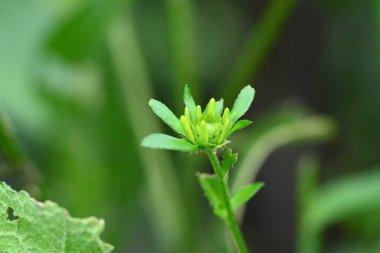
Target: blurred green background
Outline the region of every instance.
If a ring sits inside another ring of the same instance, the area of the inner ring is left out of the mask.
[[[198,103],[203,105],[212,96],[225,99],[225,104],[230,107],[239,90],[249,82],[257,90],[253,106],[246,117],[254,121],[253,126],[233,137],[231,146],[241,157],[232,174],[232,189],[255,180],[263,181],[267,184],[240,214],[244,235],[253,253],[303,252],[380,252],[380,1],[306,0],[237,1],[145,0],[67,0],[63,1],[29,0],[25,1],[1,0],[0,6],[0,179],[19,189],[24,189],[40,200],[50,199],[69,209],[73,216],[97,216],[106,219],[106,230],[102,238],[116,247],[114,252],[228,252],[230,246],[220,223],[214,216],[195,179],[195,171],[211,171],[204,155],[192,155],[146,150],[138,146],[142,137],[149,133],[170,130],[153,115],[147,103],[151,97],[164,101],[178,115],[182,114],[182,91],[185,84],[189,84]]]

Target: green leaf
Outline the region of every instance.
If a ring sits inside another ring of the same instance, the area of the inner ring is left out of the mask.
[[[225,100],[221,99],[217,101],[216,104],[216,113],[219,115],[221,115],[223,111],[224,101]]]
[[[355,215],[360,215],[372,211],[380,211],[380,203],[379,199],[380,193],[380,165],[375,168],[371,169],[331,181],[319,187],[319,189],[315,192],[314,197],[310,199],[308,205],[305,209],[304,219],[303,223],[313,229],[320,230],[331,224],[344,220]]]
[[[183,130],[179,120],[169,108],[164,104],[159,101],[152,99],[150,99],[149,104],[155,114],[170,127],[176,132],[184,136],[185,134]]]
[[[227,210],[223,202],[220,192],[219,184],[215,175],[211,175],[202,173],[198,173],[197,175],[200,185],[204,192],[212,207],[213,207],[214,214],[225,220],[227,217]]]
[[[148,136],[143,139],[141,145],[145,147],[158,149],[162,149],[187,152],[194,151],[198,150],[197,146],[192,144],[186,140],[173,137],[168,135],[157,133],[156,134],[152,134]]]
[[[265,184],[261,182],[257,182],[243,187],[231,198],[231,205],[234,210],[238,209],[240,207],[252,198],[264,185]]]
[[[236,163],[238,158],[238,154],[236,153],[232,153],[232,151],[233,150],[229,149],[224,152],[223,159],[221,166],[223,170],[223,175],[225,176],[232,165]]]
[[[195,120],[196,116],[196,105],[193,98],[191,94],[190,88],[189,88],[187,84],[184,89],[184,97],[183,97],[185,105],[187,106],[190,114],[191,119],[194,120]]]
[[[56,204],[49,201],[42,203],[37,201],[32,198],[24,191],[16,192],[4,183],[0,183],[0,251],[12,253],[37,252],[66,253],[86,252],[87,253],[100,253],[111,252],[112,246],[101,241],[99,236],[104,227],[104,221],[92,217],[80,219],[70,217],[67,211]]]
[[[244,120],[246,119],[237,121],[230,131],[228,136],[229,136],[233,133],[246,127],[252,124],[252,121],[248,120]]]
[[[247,85],[240,92],[237,98],[234,103],[233,107],[230,114],[230,120],[233,124],[234,123],[242,116],[247,112],[254,98],[255,92],[255,91],[251,86]]]

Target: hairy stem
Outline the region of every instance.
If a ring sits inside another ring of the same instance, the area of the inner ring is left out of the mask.
[[[228,186],[224,180],[223,172],[221,167],[217,156],[215,151],[207,151],[207,154],[210,160],[218,180],[219,185],[223,200],[225,206],[227,210],[227,217],[226,221],[239,253],[249,253],[246,245],[242,234],[234,213],[231,206],[228,190]]]

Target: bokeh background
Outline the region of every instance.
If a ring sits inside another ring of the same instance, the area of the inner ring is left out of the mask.
[[[182,114],[182,91],[185,84],[189,84],[198,103],[204,105],[211,96],[225,99],[225,104],[231,106],[239,90],[248,83],[256,88],[256,96],[253,106],[245,117],[254,121],[253,126],[232,137],[231,147],[240,154],[240,160],[231,173],[231,187],[259,180],[267,184],[249,203],[241,219],[245,237],[253,253],[380,252],[380,1],[330,0],[273,0],[269,1],[187,0],[107,0],[67,0],[63,1],[29,0],[24,1],[2,0],[0,4],[0,179],[19,189],[24,189],[40,200],[50,199],[67,208],[73,216],[81,217],[94,215],[105,219],[107,225],[102,239],[116,246],[115,252],[162,252],[166,253],[207,252],[227,252],[230,246],[220,223],[213,215],[195,177],[196,171],[211,171],[205,156],[146,150],[139,146],[140,141],[148,132],[171,131],[154,116],[147,104],[150,97],[164,101],[178,115]]]

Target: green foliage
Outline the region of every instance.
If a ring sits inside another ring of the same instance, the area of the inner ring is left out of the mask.
[[[225,204],[221,195],[220,185],[219,184],[218,180],[215,175],[211,175],[202,173],[197,173],[198,180],[206,196],[212,207],[213,208],[214,214],[225,220],[227,219],[227,212]]]
[[[194,100],[192,96],[190,88],[189,89],[188,85],[185,85],[183,96],[184,103],[187,108],[188,108],[190,115],[192,119],[195,119],[196,113],[196,105]]]
[[[333,224],[340,223],[356,217],[368,218],[374,213],[378,214],[380,210],[380,204],[378,200],[380,193],[380,171],[379,167],[374,168],[367,171],[337,179],[318,186],[318,164],[316,158],[308,156],[304,156],[300,161],[298,171],[298,186],[297,188],[299,213],[298,252],[305,252],[316,253],[322,250],[323,231]],[[365,245],[355,245],[355,242],[351,242],[353,246],[361,248],[361,252],[377,252],[367,249],[373,247],[366,242]],[[366,231],[368,228],[368,224],[364,225]],[[369,219],[370,227],[372,224],[371,219]],[[374,247],[379,247],[375,243]]]
[[[20,253],[29,252],[74,253],[78,252],[95,253],[102,253],[111,252],[113,247],[101,241],[99,236],[104,227],[104,222],[93,217],[80,219],[70,217],[67,211],[56,204],[49,201],[42,203],[38,202],[33,199],[24,191],[16,192],[4,183],[0,183],[0,246],[1,252]]]
[[[234,210],[238,209],[240,207],[248,201],[254,196],[256,195],[256,194],[265,184],[261,182],[257,182],[243,187],[238,191],[237,191],[231,199],[231,205]]]
[[[244,153],[244,157],[237,170],[237,174],[233,181],[232,189],[236,190],[249,183],[255,179],[263,163],[272,152],[280,147],[290,145],[296,143],[300,144],[305,143],[317,143],[328,140],[334,137],[337,131],[336,123],[332,118],[322,115],[318,115],[308,116],[293,107],[290,112],[282,111],[278,113],[273,112],[270,117],[256,125],[256,131],[252,132],[252,137],[249,142]]]
[[[151,99],[149,102],[149,104],[152,109],[157,116],[177,133],[182,135],[186,135],[185,134],[182,128],[179,120],[172,112],[167,106],[157,100]]]
[[[380,168],[375,168],[373,169],[356,175],[352,175],[338,180],[332,181],[320,187],[313,197],[310,201],[304,215],[305,222],[309,227],[322,228],[328,225],[342,220],[354,215],[364,213],[373,210],[380,210],[380,204],[379,200],[380,192]]]
[[[227,175],[230,168],[236,163],[238,159],[238,155],[237,153],[233,153],[231,149],[226,149],[224,153],[222,162],[221,166],[222,168],[223,176],[225,176]]]
[[[233,134],[234,132],[245,128],[252,124],[252,121],[248,120],[247,120],[243,119],[245,120],[240,120],[236,122],[236,123],[232,128],[229,133],[229,135]]]
[[[240,92],[236,100],[235,101],[230,114],[230,120],[233,124],[241,117],[247,112],[254,98],[255,92],[255,90],[250,86],[245,86]]]
[[[251,86],[244,87],[239,94],[233,106],[231,113],[228,108],[225,108],[223,114],[223,101],[222,99],[217,102],[212,97],[203,112],[200,105],[196,106],[189,87],[186,85],[184,89],[184,95],[183,95],[185,107],[184,114],[179,119],[161,102],[151,99],[149,104],[156,115],[160,118],[175,131],[185,137],[182,141],[173,137],[169,138],[168,136],[158,135],[149,136],[143,140],[142,145],[147,147],[183,151],[188,151],[217,149],[229,143],[226,138],[236,131],[248,126],[251,121],[240,121],[235,124],[236,121],[246,113],[252,102],[254,97],[255,91]],[[167,139],[170,143],[164,144]],[[157,143],[153,143],[156,139]],[[196,148],[192,148],[195,144]],[[186,146],[185,142],[189,143]]]
[[[203,112],[200,105],[196,106],[189,87],[186,85],[184,89],[184,102],[186,106],[183,114],[179,120],[181,125],[186,139],[180,139],[162,134],[151,134],[143,139],[141,145],[150,148],[164,149],[189,152],[199,150],[206,152],[214,169],[215,175],[198,174],[198,180],[216,215],[223,219],[230,229],[233,238],[239,253],[244,253],[248,252],[233,210],[246,202],[261,188],[260,184],[244,188],[235,196],[232,203],[229,195],[228,186],[228,177],[226,177],[230,168],[237,160],[237,154],[233,154],[231,150],[227,150],[224,155],[223,163],[221,165],[217,153],[218,149],[228,143],[226,139],[232,131],[234,125],[237,120],[247,112],[253,100],[255,91],[251,86],[247,86],[241,90],[233,106],[231,113],[227,107],[221,114],[223,107],[223,100],[216,102],[214,98],[211,98]],[[157,116],[174,129],[178,128],[178,123],[173,113],[163,104],[154,100],[150,100],[150,105]],[[242,121],[234,130],[240,129],[250,124],[246,121]]]
[[[226,79],[226,81],[224,94],[227,95],[235,92],[239,89],[241,84],[253,79],[258,73],[263,63],[268,55],[271,51],[277,38],[282,31],[281,27],[283,27],[295,5],[296,1],[294,0],[271,0],[268,4],[255,26],[251,30],[247,39],[244,47],[237,59],[232,66],[231,71]]]
[[[168,135],[157,133],[156,134],[152,134],[144,138],[142,142],[141,143],[142,146],[150,148],[161,149],[171,150],[178,151],[189,152],[196,151],[197,149],[198,148],[194,145],[183,139],[179,139]]]

